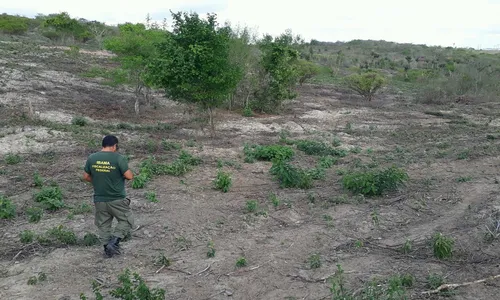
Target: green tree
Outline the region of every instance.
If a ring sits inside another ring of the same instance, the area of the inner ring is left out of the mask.
[[[24,34],[28,31],[29,25],[29,19],[25,17],[8,15],[4,13],[0,15],[0,32],[4,33],[5,34],[20,35]]]
[[[262,61],[262,65],[265,73],[261,77],[263,81],[263,87],[259,93],[259,109],[272,111],[280,109],[284,100],[296,98],[296,94],[294,88],[298,80],[297,61],[299,58],[299,51],[295,50],[301,45],[302,41],[298,37],[294,37],[290,31],[288,31],[273,39],[271,35],[266,35],[258,44],[263,54]]]
[[[367,72],[360,74],[352,74],[346,78],[346,83],[349,88],[355,91],[365,98],[369,101],[371,101],[378,90],[385,84],[385,80],[382,76],[377,73],[373,72]]]
[[[140,114],[140,100],[143,99],[147,102],[152,82],[148,80],[147,73],[148,64],[156,54],[156,48],[154,44],[162,41],[167,38],[168,33],[160,30],[146,29],[145,25],[141,24],[126,23],[118,25],[119,33],[117,36],[110,37],[104,40],[104,48],[111,51],[117,55],[116,59],[120,62],[121,67],[126,73],[128,78],[128,82],[134,86],[134,91],[136,96],[135,105],[134,104],[136,114]]]
[[[297,61],[297,74],[299,78],[299,84],[302,85],[306,80],[311,78],[318,74],[320,70],[319,66],[316,64],[306,60],[300,59],[298,60]]]
[[[167,97],[180,102],[193,103],[208,112],[212,134],[215,134],[214,115],[214,109],[220,106],[234,90],[241,77],[241,71],[229,60],[230,48],[230,39],[231,29],[227,26],[220,27],[217,22],[215,14],[208,14],[206,20],[202,19],[195,13],[179,13],[172,13],[173,21],[173,31],[166,41],[157,44],[158,54],[149,65],[150,76],[155,85],[164,89]]]
[[[65,41],[69,38],[82,42],[85,42],[91,39],[92,35],[85,25],[81,23],[77,20],[71,18],[67,12],[61,12],[63,13],[48,16],[42,23],[42,27],[50,31],[45,31],[45,35],[49,37],[58,37],[64,41]]]

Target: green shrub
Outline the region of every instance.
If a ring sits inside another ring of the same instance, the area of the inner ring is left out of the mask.
[[[21,243],[26,244],[32,243],[35,237],[35,233],[33,231],[29,230],[24,230],[19,234]]]
[[[297,149],[302,151],[308,155],[329,156],[345,157],[348,153],[346,150],[333,148],[323,142],[306,140],[299,140],[295,142]]]
[[[26,209],[26,214],[28,217],[28,221],[31,223],[37,223],[42,219],[43,215],[43,209],[38,207],[30,207]]]
[[[248,200],[246,203],[246,208],[245,206],[246,212],[251,213],[256,212],[258,207],[258,202],[255,200]]]
[[[146,199],[150,202],[157,203],[159,202],[156,196],[156,192],[152,191],[147,191],[145,195]]]
[[[20,155],[16,154],[9,153],[8,155],[7,153],[4,159],[7,164],[12,165],[20,163],[22,161],[22,157]]]
[[[113,298],[125,300],[134,300],[138,299],[145,300],[165,300],[166,290],[157,288],[150,289],[140,275],[136,273],[131,273],[129,269],[125,269],[123,273],[118,276],[119,284],[120,286],[110,291],[109,293]],[[100,285],[95,281],[93,281],[92,286],[93,292],[96,299],[104,299],[100,289]],[[80,295],[80,300],[87,300],[87,298],[82,292]]]
[[[34,195],[35,201],[42,204],[48,210],[55,211],[59,209],[64,207],[64,203],[62,199],[62,192],[58,186],[53,186],[49,187],[45,187],[39,192]]]
[[[131,185],[133,189],[139,189],[144,188],[146,184],[149,180],[150,178],[148,174],[146,173],[141,173],[133,177],[132,183]]]
[[[434,256],[439,259],[443,259],[452,257],[453,253],[454,240],[451,238],[445,236],[440,233],[436,233],[432,238],[432,241]]]
[[[273,164],[270,170],[271,175],[273,175],[279,182],[281,187],[288,188],[293,188],[308,189],[312,187],[312,179],[311,175],[307,172],[299,168],[292,165],[286,161],[277,159],[278,160],[273,160]]]
[[[243,111],[242,116],[247,117],[253,117],[254,115],[253,111],[252,110],[249,106],[246,106]]]
[[[252,145],[253,146],[244,145],[245,162],[252,162],[255,160],[272,161],[273,159],[286,160],[290,159],[294,156],[294,152],[289,146],[277,145],[266,145],[268,146]]]
[[[321,267],[321,259],[319,254],[314,254],[310,256],[308,260],[311,269],[316,269]]]
[[[173,142],[166,140],[162,140],[161,144],[163,149],[163,150],[167,151],[172,150],[179,150],[181,149],[181,145],[179,143]]]
[[[355,193],[369,196],[380,195],[385,192],[393,190],[408,180],[408,176],[406,172],[393,166],[382,170],[373,170],[354,172],[344,175],[343,180],[343,187]]]
[[[247,261],[245,257],[240,257],[236,262],[236,266],[239,268],[247,266]]]
[[[208,247],[207,256],[208,258],[212,258],[215,257],[216,252],[214,243],[215,242],[211,241],[208,243]]]
[[[58,226],[51,229],[46,233],[49,238],[53,238],[65,245],[73,245],[77,244],[77,238],[75,233],[71,230],[66,229],[62,224]]]
[[[90,204],[86,203],[81,203],[80,205],[72,209],[72,213],[76,215],[81,214],[88,214],[92,212],[93,210],[92,206]]]
[[[74,118],[73,116],[72,122],[71,120],[72,125],[80,126],[82,127],[87,125],[88,124],[88,120],[85,117],[81,116],[75,116]]]
[[[325,157],[321,157],[318,162],[318,167],[321,168],[325,169],[330,168],[337,162],[337,159],[333,157],[329,156],[323,156]]]
[[[385,81],[384,77],[374,72],[366,72],[368,73],[357,74],[353,74],[347,77],[345,81],[348,87],[358,93],[369,101],[371,101],[378,90],[383,87],[386,81]]]
[[[16,206],[6,197],[2,195],[0,195],[0,219],[10,219],[15,218],[16,214]]]
[[[42,187],[44,182],[44,180],[40,175],[38,172],[35,172],[33,176],[33,179],[35,187]]]
[[[216,189],[220,190],[225,193],[229,191],[229,190],[232,185],[232,181],[231,174],[223,171],[219,169],[217,173],[217,175],[213,183]]]
[[[86,246],[90,247],[91,246],[98,245],[100,242],[100,240],[98,236],[92,233],[86,233],[84,236],[83,240],[83,244]]]

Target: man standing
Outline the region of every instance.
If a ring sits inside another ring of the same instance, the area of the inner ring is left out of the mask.
[[[134,222],[130,206],[130,200],[126,198],[125,183],[125,179],[129,180],[133,180],[133,172],[128,168],[128,163],[125,157],[117,153],[118,149],[118,140],[116,136],[108,135],[103,138],[101,151],[90,155],[87,160],[85,166],[83,179],[93,184],[94,192],[93,200],[95,207],[95,224],[98,229],[100,238],[103,245],[105,254],[109,257],[120,254],[119,242],[129,234]],[[112,224],[113,218],[117,218],[118,223],[113,233]]]

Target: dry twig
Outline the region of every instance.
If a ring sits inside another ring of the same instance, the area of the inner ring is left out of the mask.
[[[430,295],[432,294],[436,294],[444,290],[448,290],[453,289],[460,287],[486,282],[486,281],[495,279],[500,278],[500,273],[499,275],[491,276],[487,278],[484,278],[479,280],[461,283],[451,284],[444,284],[440,286],[436,289],[435,290],[425,291],[421,293]]]

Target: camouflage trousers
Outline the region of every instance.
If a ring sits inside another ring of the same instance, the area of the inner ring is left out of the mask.
[[[97,226],[100,240],[103,245],[106,245],[111,236],[115,236],[123,239],[130,236],[131,230],[134,225],[134,220],[132,212],[130,208],[130,200],[127,198],[108,202],[95,202],[95,225]],[[112,226],[113,218],[116,218],[117,224],[113,231]]]

